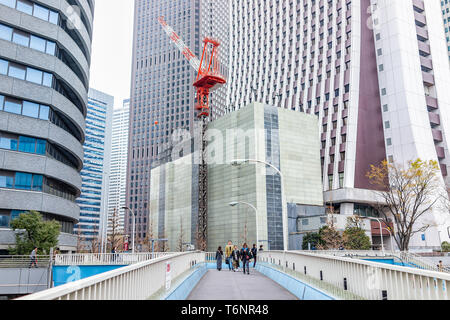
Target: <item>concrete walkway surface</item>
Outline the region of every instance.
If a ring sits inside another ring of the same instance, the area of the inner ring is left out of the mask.
[[[215,269],[207,272],[188,296],[187,300],[299,300],[292,294],[277,283],[253,269],[250,269],[250,275],[243,274],[242,269],[238,272],[229,271],[229,269],[223,269],[219,271]]]

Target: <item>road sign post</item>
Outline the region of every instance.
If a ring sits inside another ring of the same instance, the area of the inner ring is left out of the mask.
[[[165,285],[166,291],[170,289],[171,285],[171,261],[167,261],[169,262],[166,262],[166,268]]]

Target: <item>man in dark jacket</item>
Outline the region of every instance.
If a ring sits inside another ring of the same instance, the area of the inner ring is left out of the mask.
[[[244,274],[246,273],[245,271],[247,268],[247,274],[249,274],[249,262],[252,257],[252,255],[251,251],[248,247],[246,243],[244,243],[243,248],[242,248],[240,253],[240,257],[243,263],[243,270]]]
[[[256,244],[253,244],[253,246],[251,250],[251,251],[254,261],[253,269],[254,267],[255,269],[256,263],[258,250],[257,249]]]

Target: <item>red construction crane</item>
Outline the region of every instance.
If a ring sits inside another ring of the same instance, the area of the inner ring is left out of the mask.
[[[202,128],[200,147],[201,163],[199,164],[198,217],[197,243],[198,249],[207,251],[207,226],[208,196],[207,191],[208,187],[207,170],[207,165],[205,160],[206,140],[206,131],[211,109],[209,95],[211,91],[226,83],[226,79],[220,74],[220,68],[218,58],[217,60],[218,52],[219,42],[209,38],[203,40],[204,45],[201,60],[198,59],[175,31],[167,24],[163,17],[159,17],[158,20],[170,38],[197,72],[197,76],[193,86],[197,89],[196,103],[195,108],[198,112],[198,116],[202,122]]]
[[[218,54],[218,48],[220,45],[218,41],[206,37],[203,41],[204,45],[201,60],[199,61],[198,59],[180,37],[167,23],[164,19],[164,17],[159,17],[158,20],[165,31],[173,42],[190,63],[193,68],[197,71],[197,75],[196,80],[193,85],[197,90],[196,103],[195,109],[199,111],[197,116],[200,118],[209,117],[210,113],[209,95],[211,91],[226,83],[226,79],[220,73],[220,66],[217,58]]]

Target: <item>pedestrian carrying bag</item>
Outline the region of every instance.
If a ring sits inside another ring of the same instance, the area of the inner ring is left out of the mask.
[[[230,262],[229,260],[229,257],[227,257],[225,261],[225,262],[228,266]]]

